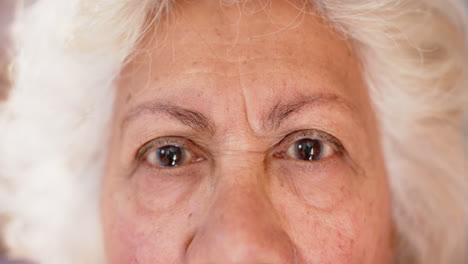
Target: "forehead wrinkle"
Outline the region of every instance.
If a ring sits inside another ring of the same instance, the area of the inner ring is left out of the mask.
[[[129,123],[136,119],[140,116],[145,114],[149,114],[154,115],[163,114],[173,118],[178,121],[185,125],[190,127],[195,130],[198,130],[204,132],[208,131],[210,135],[215,133],[215,128],[211,121],[204,115],[200,112],[188,109],[175,105],[171,104],[157,103],[144,103],[129,111],[129,112],[123,120],[121,124],[121,128],[124,129],[128,127]]]

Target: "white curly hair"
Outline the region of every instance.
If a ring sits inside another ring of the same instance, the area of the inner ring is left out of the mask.
[[[48,264],[104,264],[99,216],[99,193],[115,89],[113,81],[146,29],[168,15],[175,0],[37,0],[19,10],[13,29],[14,53],[10,70],[12,85],[8,99],[0,105],[0,215],[6,218],[3,234],[10,255]],[[463,146],[462,122],[467,100],[468,80],[467,23],[464,4],[456,0],[308,0],[330,25],[343,34],[360,58],[374,107],[380,122],[384,152],[393,201],[393,218],[398,233],[397,264],[461,264],[465,261],[467,245],[467,189],[466,159]]]

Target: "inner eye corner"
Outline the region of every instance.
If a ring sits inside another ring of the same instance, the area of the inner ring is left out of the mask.
[[[285,151],[273,151],[271,155],[271,157],[275,158],[276,159],[283,159],[287,158],[287,154],[286,156]]]

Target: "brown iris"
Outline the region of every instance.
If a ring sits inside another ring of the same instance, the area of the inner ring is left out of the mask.
[[[322,157],[323,153],[323,144],[320,140],[314,139],[303,139],[295,143],[295,154],[297,159],[308,161],[316,161],[320,159]]]
[[[185,151],[180,146],[174,145],[169,145],[158,148],[156,153],[158,162],[161,167],[174,167],[182,165],[184,163],[185,155]]]

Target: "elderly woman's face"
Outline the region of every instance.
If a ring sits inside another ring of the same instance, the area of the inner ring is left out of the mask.
[[[392,256],[392,235],[389,194],[376,121],[356,56],[342,38],[328,27],[316,15],[303,15],[288,2],[273,1],[263,10],[253,4],[221,6],[218,1],[181,2],[173,12],[168,26],[156,34],[149,32],[145,43],[120,75],[107,170],[103,186],[102,209],[104,232],[108,264],[200,263],[334,263],[378,264],[390,263]]]

